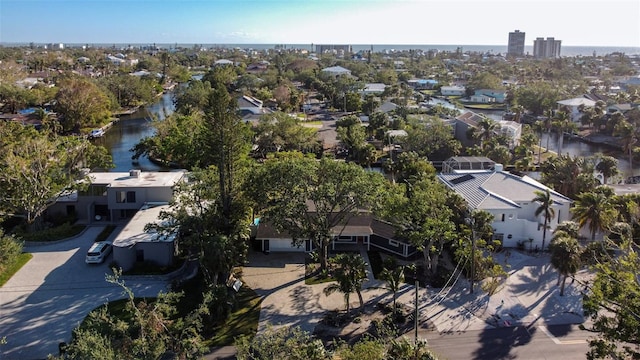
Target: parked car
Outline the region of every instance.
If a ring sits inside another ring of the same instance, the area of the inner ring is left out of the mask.
[[[97,138],[102,137],[105,133],[103,129],[95,129],[91,131],[89,135],[90,138]]]
[[[107,242],[102,241],[98,242],[95,242],[90,248],[87,253],[85,261],[88,264],[98,264],[104,262],[104,261],[112,251],[112,245]]]

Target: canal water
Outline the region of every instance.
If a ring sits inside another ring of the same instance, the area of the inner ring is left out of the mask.
[[[160,97],[158,101],[130,115],[125,115],[101,138],[94,140],[96,144],[105,146],[111,153],[115,167],[112,171],[124,172],[134,169],[148,171],[167,170],[142,156],[135,164],[130,157],[133,153],[129,151],[144,137],[152,136],[155,130],[152,126],[152,119],[162,120],[167,116],[174,112],[175,108],[173,101],[173,92],[167,92]],[[589,156],[599,153],[613,156],[618,159],[620,171],[624,177],[631,176],[628,159],[623,153],[604,145],[597,145],[585,143],[575,139],[564,138],[562,153],[574,156]],[[542,145],[546,146],[548,137],[549,150],[557,152],[558,148],[557,134],[553,133],[549,134],[544,133],[542,139]],[[502,113],[493,111],[477,111],[485,114],[497,120],[502,118]],[[455,107],[447,102],[433,98],[431,102],[433,105],[438,104],[451,108]],[[633,175],[640,175],[640,161],[634,165]]]
[[[141,139],[154,135],[155,130],[152,125],[152,119],[162,120],[173,112],[175,108],[173,101],[173,92],[167,92],[162,95],[157,102],[145,107],[130,115],[124,115],[107,131],[103,137],[94,140],[95,144],[105,146],[109,151],[112,156],[115,168],[110,171],[117,172],[124,172],[134,169],[139,169],[145,171],[150,171],[165,170],[162,167],[152,162],[146,157],[139,158],[137,162],[133,162],[131,158],[134,152],[130,151]]]

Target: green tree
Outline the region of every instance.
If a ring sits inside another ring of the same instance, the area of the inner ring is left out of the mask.
[[[302,126],[299,119],[281,112],[277,112],[272,114],[264,115],[259,119],[258,125],[254,128],[255,134],[255,143],[257,146],[257,152],[265,158],[267,153],[285,151],[300,151],[304,153],[314,153],[319,151],[321,145],[317,138],[317,131],[312,128]]]
[[[321,340],[315,338],[298,327],[289,327],[287,326],[276,328],[270,326],[265,330],[251,337],[243,336],[236,340],[235,345],[237,351],[236,358],[239,360],[270,360],[274,359],[293,360],[328,360],[330,357]]]
[[[564,134],[569,131],[573,132],[577,128],[576,124],[572,120],[568,111],[561,110],[557,111],[553,119],[552,127],[556,129],[558,138],[558,154],[561,154],[562,152],[564,141]]]
[[[122,287],[126,296],[124,311],[128,321],[109,313],[106,305],[91,312],[80,326],[74,330],[72,340],[66,347],[66,355],[71,359],[156,359],[171,352],[181,358],[196,358],[204,353],[206,349],[199,333],[202,329],[201,317],[206,312],[205,308],[200,307],[182,318],[177,317],[177,301],[185,294],[179,293],[161,293],[155,300],[143,299],[135,299],[133,293],[118,276],[120,275],[117,271],[115,275],[107,276],[107,281]]]
[[[38,131],[31,127],[26,127],[18,123],[10,122],[0,122],[0,148],[4,149],[0,155],[0,190],[4,195],[0,201],[0,213],[23,217],[28,224],[32,225],[48,207],[52,201],[72,190],[83,187],[80,181],[85,178],[81,168],[108,168],[112,166],[110,157],[103,147],[96,147],[87,140],[71,137],[58,137],[44,131]]]
[[[204,167],[215,165],[218,171],[219,189],[219,202],[226,227],[232,228],[233,211],[232,207],[238,200],[242,182],[239,175],[244,167],[244,161],[248,156],[251,145],[251,131],[247,124],[242,121],[237,112],[237,101],[231,97],[223,83],[218,82],[209,95],[207,104],[205,108],[205,123],[202,142],[204,153],[200,165]]]
[[[110,115],[110,110],[111,104],[107,95],[94,83],[90,80],[84,78],[74,77],[69,77],[61,80],[59,85],[60,89],[56,96],[56,102],[55,109],[65,132],[78,132],[86,128],[100,126],[106,122]]]
[[[576,273],[579,269],[581,265],[581,249],[576,238],[568,236],[563,236],[559,237],[554,237],[549,246],[549,250],[551,255],[550,260],[551,264],[559,272],[559,284],[560,282],[560,277],[562,277],[560,296],[564,296],[565,285],[567,277]]]
[[[622,120],[615,126],[613,134],[619,137],[622,143],[623,150],[628,154],[629,158],[629,170],[631,175],[633,175],[633,153],[637,143],[640,137],[640,130],[635,123]]]
[[[363,258],[358,254],[346,253],[342,253],[329,260],[336,267],[332,273],[337,283],[332,283],[325,287],[323,291],[327,296],[337,291],[343,293],[346,306],[346,312],[349,313],[350,309],[350,304],[349,300],[351,292],[356,292],[359,300],[361,313],[364,309],[364,303],[362,295],[362,286],[367,277],[367,265]]]
[[[541,250],[544,251],[545,247],[546,235],[548,227],[548,223],[555,217],[555,211],[553,207],[553,198],[548,188],[544,191],[536,191],[534,192],[536,196],[531,200],[540,204],[536,209],[535,214],[536,218],[542,214],[543,218],[544,217],[542,245]]]
[[[405,266],[403,265],[399,265],[394,257],[390,257],[385,260],[382,272],[380,274],[380,278],[385,281],[387,285],[387,289],[392,292],[393,306],[392,310],[395,315],[396,312],[396,304],[397,294],[401,286],[404,281],[405,275],[404,276]]]
[[[597,157],[597,163],[594,169],[601,173],[603,177],[603,184],[606,185],[609,179],[619,174],[618,164],[618,160],[611,156],[602,155]]]
[[[606,230],[616,219],[617,213],[611,201],[611,197],[601,192],[596,191],[580,194],[574,206],[571,210],[579,224],[580,227],[587,226],[591,233],[591,240],[594,241],[597,232]]]
[[[265,220],[270,222],[278,229],[290,234],[295,244],[300,244],[310,239],[319,252],[322,270],[327,268],[328,248],[335,233],[332,229],[337,226],[343,226],[354,216],[361,212],[374,207],[385,183],[384,178],[379,174],[367,172],[359,166],[354,164],[334,161],[326,158],[319,161],[313,159],[290,157],[270,160],[255,169],[251,176],[248,187],[256,207],[256,212],[262,215]]]
[[[598,337],[589,340],[590,351],[586,354],[588,359],[619,358],[617,359],[639,358],[638,344],[640,344],[640,286],[637,280],[637,275],[640,271],[640,259],[628,231],[621,233],[621,241],[616,243],[606,240],[606,246],[616,249],[617,256],[607,256],[594,265],[595,277],[584,296],[583,307],[586,315],[590,317],[591,323],[589,330],[596,333]]]

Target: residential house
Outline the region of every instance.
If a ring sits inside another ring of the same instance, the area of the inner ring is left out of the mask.
[[[232,66],[234,65],[233,61],[226,59],[218,59],[220,60],[216,60],[213,64],[214,67],[219,66]]]
[[[368,214],[361,214],[352,217],[344,224],[336,226],[331,229],[332,239],[330,249],[334,251],[347,249],[351,247],[364,246],[369,250],[373,247],[395,255],[407,258],[413,255],[417,252],[416,248],[403,239],[396,236],[396,229],[392,224],[376,219]],[[304,238],[299,246],[294,244],[292,238],[288,233],[278,231],[267,221],[258,220],[254,223],[255,231],[254,249],[266,252],[310,252],[315,250],[312,241]]]
[[[168,202],[172,200],[174,186],[184,180],[186,172],[182,170],[166,172],[143,172],[139,170],[132,170],[128,172],[94,172],[88,174],[89,184],[85,190],[62,197],[47,210],[47,214],[68,214],[75,213],[78,220],[87,223],[110,221],[119,221],[129,219],[146,203]]]
[[[161,224],[160,216],[161,212],[170,210],[170,205],[164,202],[156,203],[150,202],[143,205],[116,236],[112,243],[113,247],[113,260],[123,271],[127,271],[134,267],[137,263],[150,263],[156,266],[166,267],[172,265],[177,251],[176,240],[176,233],[167,234],[150,229],[146,229],[148,224]]]
[[[580,122],[582,115],[579,109],[582,107],[595,107],[596,101],[591,100],[585,97],[578,97],[580,98],[575,98],[563,100],[557,102],[560,108],[565,108],[569,109],[570,117],[572,121],[576,122]]]
[[[507,91],[503,90],[483,89],[475,90],[474,95],[472,95],[470,99],[472,102],[485,103],[504,103],[506,98],[506,92]]]
[[[137,262],[150,262],[159,266],[167,266],[172,263],[176,252],[175,235],[167,235],[144,229],[147,224],[159,222],[160,211],[167,210],[174,194],[174,187],[185,179],[186,171],[180,170],[165,172],[143,172],[139,170],[132,170],[128,172],[96,172],[87,174],[90,184],[82,192],[75,192],[59,198],[57,202],[47,209],[46,216],[62,216],[75,214],[78,220],[85,223],[127,223],[116,236],[113,242],[114,261],[125,270],[131,269]]]
[[[462,96],[464,95],[466,90],[464,86],[441,86],[440,91],[442,96]]]
[[[321,70],[322,73],[330,76],[336,78],[340,76],[351,76],[351,71],[347,69],[340,66],[334,66],[332,67],[328,67]]]
[[[608,114],[612,114],[616,112],[626,113],[628,111],[633,109],[633,108],[632,104],[627,103],[625,104],[613,104],[608,106],[606,110]]]
[[[438,81],[437,80],[429,79],[411,79],[407,81],[407,82],[409,86],[416,90],[429,90],[433,89],[438,85]]]
[[[494,170],[480,170],[458,171],[451,173],[442,173],[437,176],[439,180],[466,200],[470,210],[483,210],[488,212],[495,218],[492,224],[494,231],[493,238],[502,241],[503,246],[508,247],[524,246],[528,249],[542,249],[542,245],[544,222],[544,215],[534,215],[540,204],[532,200],[536,197],[536,191],[550,191],[553,202],[552,207],[556,215],[547,225],[545,248],[549,245],[555,227],[561,222],[571,220],[570,207],[572,201],[567,197],[555,191],[527,176],[520,177],[503,170],[501,164],[496,164]]]
[[[383,83],[367,83],[364,88],[360,92],[362,96],[365,96],[371,94],[378,95],[383,93],[386,87],[387,86]]]

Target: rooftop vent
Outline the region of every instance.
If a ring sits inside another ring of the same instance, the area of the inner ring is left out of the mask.
[[[139,178],[141,173],[141,170],[137,169],[131,169],[129,173],[131,177]]]

